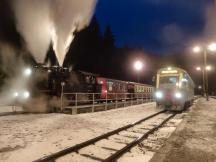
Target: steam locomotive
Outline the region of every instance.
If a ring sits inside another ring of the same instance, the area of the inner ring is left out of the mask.
[[[61,96],[62,92],[67,93],[97,93],[97,99],[102,100],[108,99],[110,100],[115,99],[115,93],[122,94],[121,98],[122,97],[126,98],[131,94],[135,99],[137,94],[141,93],[146,95],[146,98],[150,98],[152,95],[154,90],[153,86],[145,84],[138,83],[118,80],[102,77],[97,74],[90,73],[82,71],[75,71],[69,68],[64,68],[55,66],[51,67],[47,67],[42,65],[36,66],[32,69],[26,69],[25,71],[26,75],[29,75],[29,82],[28,87],[29,91],[25,93],[27,99],[21,104],[30,106],[38,104],[38,98],[45,101],[46,99],[46,103],[44,106],[48,107],[59,106],[59,100]],[[15,92],[16,99],[19,96],[20,92]],[[90,96],[86,95],[87,99]]]

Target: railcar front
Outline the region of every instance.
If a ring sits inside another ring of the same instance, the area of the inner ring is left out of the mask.
[[[160,69],[157,73],[156,90],[155,94],[156,102],[158,107],[163,107],[167,109],[176,110],[183,110],[187,104],[192,102],[194,95],[194,84],[187,72],[182,69],[178,68],[174,68],[168,67],[170,68],[166,68]]]

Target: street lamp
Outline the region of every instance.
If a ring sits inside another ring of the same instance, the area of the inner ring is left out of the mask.
[[[197,72],[198,71],[201,71],[201,67],[196,67]]]
[[[138,60],[134,62],[134,68],[137,72],[137,80],[139,83],[139,74],[143,67],[143,63],[139,60]]]
[[[210,66],[206,66],[206,70],[208,71],[212,70],[212,67]]]
[[[198,53],[202,51],[203,53],[203,70],[202,70],[203,74],[203,93],[205,97],[206,95],[206,99],[207,101],[209,100],[208,91],[208,74],[206,72],[207,70],[211,70],[211,67],[207,67],[206,64],[207,66],[207,52],[210,51],[216,51],[216,43],[212,43],[209,45],[205,45],[201,47],[200,46],[196,46],[193,48],[193,52]],[[200,69],[201,71],[201,68],[198,68],[197,66],[197,70],[199,70]]]

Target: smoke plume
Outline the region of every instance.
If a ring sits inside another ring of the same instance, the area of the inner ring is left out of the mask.
[[[87,25],[88,25],[93,13],[93,9],[95,8],[96,0],[14,0],[12,4],[14,11],[17,23],[17,29],[23,37],[26,43],[28,49],[34,56],[37,62],[43,63],[46,53],[49,47],[51,41],[52,41],[53,47],[60,65],[62,66],[63,62],[69,46],[74,38],[73,34],[75,30],[79,31]]]

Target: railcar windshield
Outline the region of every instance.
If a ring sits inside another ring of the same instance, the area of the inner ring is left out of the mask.
[[[159,80],[159,87],[164,86],[176,86],[178,82],[179,77],[177,76],[161,76]]]

